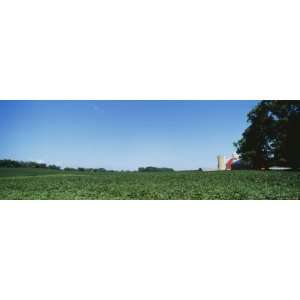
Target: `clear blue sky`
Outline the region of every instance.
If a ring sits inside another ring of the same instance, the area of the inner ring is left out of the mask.
[[[234,151],[233,142],[238,140],[247,125],[247,114],[259,101],[0,101],[0,159],[7,158],[19,160],[25,160],[42,161],[48,163],[55,163],[63,166],[103,167],[109,169],[135,169],[141,166],[147,166],[172,167],[176,169],[183,169],[212,168],[216,167],[216,156],[220,154],[229,155]]]

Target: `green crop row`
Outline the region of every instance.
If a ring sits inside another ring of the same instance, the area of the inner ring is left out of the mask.
[[[286,171],[237,171],[215,172],[199,172],[195,171],[183,172],[144,172],[112,172],[93,174],[83,174],[79,172],[66,172],[51,170],[40,170],[0,169],[0,199],[300,199],[300,172]]]

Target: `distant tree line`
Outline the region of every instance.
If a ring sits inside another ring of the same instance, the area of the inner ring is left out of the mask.
[[[78,171],[81,172],[132,172],[130,171],[126,171],[122,170],[122,171],[107,170],[104,168],[88,168],[80,167],[76,168],[68,167],[62,168],[59,166],[52,164],[47,165],[46,163],[29,162],[19,161],[7,159],[3,159],[1,160],[0,161],[0,167],[13,168],[36,168],[49,169],[60,170],[70,172]],[[149,166],[147,167],[142,167],[138,168],[138,172],[174,172],[174,169],[170,168],[162,167],[157,167]],[[201,167],[198,171],[202,171]]]
[[[80,167],[76,169],[72,168],[66,168],[63,170],[68,171],[73,171],[88,172],[104,172],[108,171],[104,168],[86,168]]]
[[[233,144],[237,147],[237,152],[243,160],[250,164],[252,168],[257,169],[268,168],[272,166],[282,166],[296,169],[300,169],[300,101],[292,101],[274,100],[272,101],[262,101],[252,110],[248,114],[248,120],[249,126],[244,132],[241,139],[236,143]]]
[[[150,167],[142,167],[138,168],[138,171],[141,172],[165,172],[174,171],[174,169],[170,168],[163,168],[148,166]]]
[[[0,160],[0,167],[11,168],[35,168],[48,169],[57,170],[61,170],[63,169],[61,167],[54,164],[39,163],[30,161],[29,162],[12,160],[10,159],[4,159]],[[74,168],[67,167],[62,170],[66,171],[71,171],[92,172],[104,172],[107,170],[103,168],[82,168],[84,167]]]
[[[60,170],[60,167],[56,165],[52,164],[48,165],[45,163],[39,163],[31,161],[27,162],[23,161],[19,161],[7,159],[2,159],[4,160],[0,160],[0,167],[15,168],[36,168],[49,169],[53,169]]]

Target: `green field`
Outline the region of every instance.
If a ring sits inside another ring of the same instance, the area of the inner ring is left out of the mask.
[[[71,172],[38,169],[0,168],[0,199],[300,199],[300,172],[284,171],[241,171],[207,172],[190,171],[182,172],[151,172],[147,173],[131,172],[114,172],[92,173],[75,171]]]

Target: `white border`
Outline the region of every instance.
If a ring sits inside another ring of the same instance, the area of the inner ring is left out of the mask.
[[[300,99],[299,79],[300,59],[300,44],[298,39],[300,24],[298,15],[299,3],[295,0],[276,1],[266,0],[241,1],[233,0],[215,0],[187,1],[156,0],[151,1],[129,0],[97,1],[93,0],[79,1],[64,0],[42,1],[3,0],[0,7],[1,44],[0,49],[0,99],[258,99]]]
[[[163,300],[168,299],[223,299],[234,300],[247,299],[298,300],[300,295],[299,286],[300,250],[299,233],[300,221],[299,214],[300,210],[299,201],[0,201],[0,280],[1,284],[0,298],[9,300],[26,299],[31,300],[126,299],[130,300],[151,299]]]

